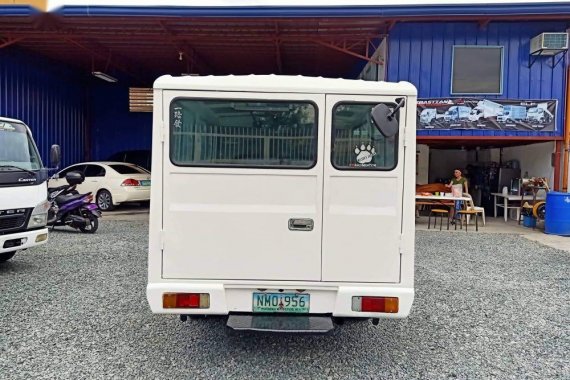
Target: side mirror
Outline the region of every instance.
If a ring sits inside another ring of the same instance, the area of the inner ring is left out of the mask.
[[[55,144],[51,146],[50,155],[50,166],[54,168],[58,168],[60,164],[61,160],[61,149],[59,145]]]
[[[405,100],[402,97],[399,102],[394,109],[391,110],[387,105],[381,103],[375,106],[371,111],[371,118],[373,123],[383,136],[387,138],[394,136],[398,133],[399,129],[399,123],[395,116],[396,112],[405,104]]]

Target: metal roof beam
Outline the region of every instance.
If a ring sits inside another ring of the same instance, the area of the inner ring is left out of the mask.
[[[199,70],[204,71],[214,71],[211,66],[206,63],[201,59],[199,59],[197,54],[195,50],[191,47],[182,46],[178,44],[174,38],[175,34],[171,31],[164,21],[159,21],[158,24],[162,29],[166,36],[169,43],[176,48],[178,53],[182,52],[186,57],[190,65],[195,65]]]
[[[373,52],[369,51],[368,47],[371,42],[370,40],[362,41],[366,43],[366,51],[365,56],[361,54],[349,49],[347,46],[348,40],[343,40],[339,42],[330,42],[322,40],[316,39],[312,39],[313,42],[317,44],[340,52],[359,58],[368,62],[371,62],[379,65],[383,65],[384,63],[383,61],[372,58]]]
[[[23,38],[25,37],[20,37],[16,38],[11,38],[3,39],[0,44],[0,49],[4,48],[17,43],[25,39]]]
[[[76,46],[90,54],[94,58],[96,57],[102,60],[106,61],[106,66],[112,66],[140,82],[144,82],[141,78],[133,73],[125,67],[120,64],[115,62],[111,63],[111,50],[107,56],[103,55],[105,54],[100,53],[69,37],[64,40],[71,44]]]

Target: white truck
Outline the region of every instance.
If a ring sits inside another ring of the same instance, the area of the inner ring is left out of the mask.
[[[469,116],[469,120],[476,122],[482,118],[487,119],[487,118],[496,117],[503,112],[503,105],[494,102],[489,100],[483,99],[485,100],[480,100],[477,104],[477,106],[473,108]]]
[[[548,111],[548,103],[540,103],[535,107],[529,108],[526,115],[528,123],[532,123],[547,124],[551,122],[554,117],[550,111]]]
[[[48,231],[46,227],[48,210],[50,205],[47,199],[47,187],[48,173],[41,160],[30,130],[22,121],[8,118],[0,118],[0,263],[11,259],[17,251],[26,249],[46,243],[48,239]],[[58,145],[53,145],[51,154],[53,162],[58,165],[60,152]]]
[[[403,318],[409,314],[414,296],[414,254],[415,130],[417,90],[412,84],[269,75],[255,76],[160,77],[154,85],[152,173],[147,298],[153,313],[178,314],[184,321],[188,316],[228,315],[227,324],[231,329],[321,333],[332,330],[335,322],[347,318],[371,318],[376,325],[380,318]]]
[[[456,122],[468,120],[471,112],[471,107],[465,106],[452,106],[444,113],[444,120],[447,122]]]
[[[424,124],[428,124],[432,122],[435,119],[437,119],[437,110],[434,108],[426,108],[421,111],[420,116],[420,123]]]

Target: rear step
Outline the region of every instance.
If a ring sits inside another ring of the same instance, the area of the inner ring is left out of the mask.
[[[244,331],[248,330],[251,331],[283,333],[297,333],[324,334],[329,332],[334,329],[332,318],[328,316],[300,315],[258,315],[230,314],[227,321],[227,326],[233,330]]]

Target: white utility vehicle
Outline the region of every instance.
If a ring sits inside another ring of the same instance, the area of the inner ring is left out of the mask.
[[[270,75],[265,76],[185,77],[162,76],[154,84],[154,106],[148,286],[147,297],[153,313],[179,314],[184,321],[188,316],[211,315],[229,315],[227,323],[232,329],[301,332],[327,332],[345,318],[372,318],[375,324],[381,318],[403,318],[409,314],[414,296],[414,227],[416,88],[410,84]]]
[[[18,250],[23,250],[48,242],[48,231],[46,227],[47,215],[50,205],[47,199],[47,185],[48,173],[46,168],[44,168],[30,130],[22,121],[0,117],[0,262],[4,262],[12,258]],[[51,149],[52,160],[56,165],[59,161],[59,147],[55,145]]]

